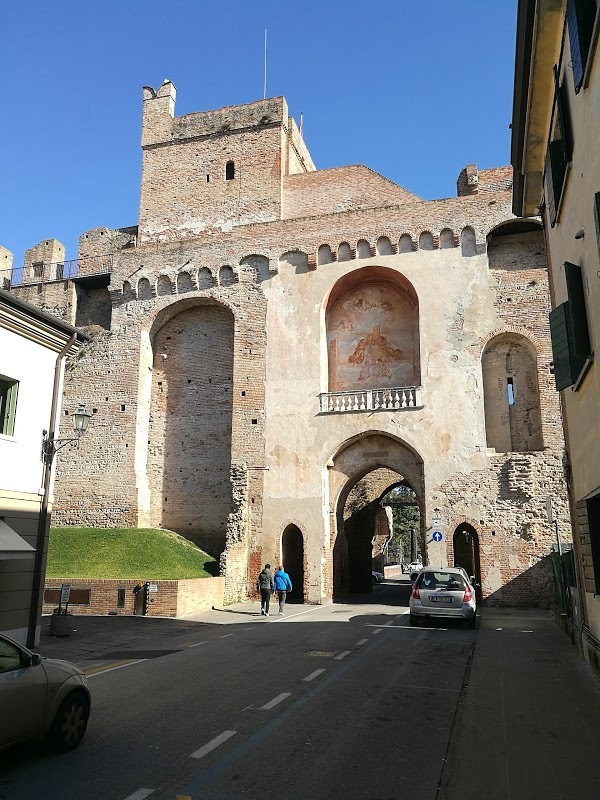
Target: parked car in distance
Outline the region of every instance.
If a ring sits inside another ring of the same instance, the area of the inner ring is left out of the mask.
[[[423,568],[423,564],[419,561],[415,561],[405,565],[403,571],[407,573],[411,574],[415,572],[419,572]]]
[[[25,740],[44,739],[54,752],[64,752],[75,749],[82,740],[86,730],[90,711],[90,693],[86,677],[78,667],[66,661],[44,658],[0,633],[0,749]]]
[[[420,571],[413,585],[409,601],[410,621],[410,626],[418,626],[420,618],[435,617],[443,617],[464,620],[468,626],[474,628],[476,624],[476,595],[475,588],[467,577],[465,571],[460,568],[442,568],[426,567]]]
[[[372,584],[381,583],[384,579],[384,575],[380,572],[372,570]]]

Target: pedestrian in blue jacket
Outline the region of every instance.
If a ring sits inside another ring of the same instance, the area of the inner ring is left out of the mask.
[[[277,592],[279,604],[279,614],[281,615],[284,613],[284,609],[287,592],[292,591],[292,584],[289,575],[284,571],[283,566],[279,566],[275,573],[274,579],[275,591]]]

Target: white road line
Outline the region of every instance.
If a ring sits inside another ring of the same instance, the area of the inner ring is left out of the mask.
[[[377,635],[378,634],[384,629],[382,628],[376,628],[372,633],[373,635]]]
[[[111,667],[107,669],[98,671],[90,674],[86,674],[86,678],[90,679],[100,675],[103,675],[109,672],[128,667],[144,662],[149,659],[139,659],[125,664],[121,664],[117,666]],[[130,800],[127,797],[126,800]]]
[[[189,756],[196,759],[201,759],[237,733],[236,731],[225,731],[216,737],[199,749],[193,753]]]
[[[294,614],[278,616],[278,618],[270,620],[268,624],[270,624],[282,622],[304,614],[309,613],[323,609],[328,608],[328,605],[321,605],[319,606],[315,606],[304,611]]]
[[[260,706],[260,710],[269,710],[271,709],[291,695],[291,693],[282,693],[261,707]]]
[[[252,630],[257,626],[254,626],[244,629],[246,631]]]
[[[324,668],[321,668],[316,670],[302,680],[306,682],[312,681],[315,678],[326,671]]]
[[[154,789],[141,788],[126,798],[124,800],[143,800],[155,791]]]
[[[191,644],[187,647],[194,647],[208,643],[208,639],[204,641],[199,642],[192,644]]]
[[[340,655],[335,656],[335,660],[341,660],[351,653],[351,651],[344,651],[339,654]]]
[[[218,637],[221,638],[225,638],[235,635],[232,633],[228,634],[226,634],[222,636]]]
[[[364,645],[368,640],[369,639],[360,639],[362,640],[358,641],[356,645],[357,647],[360,646]]]

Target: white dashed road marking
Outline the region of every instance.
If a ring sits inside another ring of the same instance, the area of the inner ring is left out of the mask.
[[[306,677],[303,680],[307,682],[311,681],[315,678],[327,670],[323,669],[325,668],[321,668],[316,670]]]
[[[213,739],[195,752],[191,754],[191,758],[201,759],[237,733],[236,731],[224,731],[223,733]]]
[[[369,639],[361,639],[361,640],[357,642],[356,646],[361,646],[365,644],[368,640]]]
[[[287,698],[292,694],[290,693],[282,693],[266,704],[259,708],[262,710],[269,710]]]
[[[141,788],[126,798],[124,800],[143,800],[155,791],[154,789]]]
[[[228,634],[226,634],[222,636],[218,637],[221,638],[225,638],[235,635],[232,633]]]
[[[335,656],[335,660],[341,660],[351,653],[351,651],[344,651],[339,654],[340,655]]]
[[[189,647],[194,647],[208,643],[208,639],[204,641],[199,642],[192,644],[190,644]]]
[[[97,671],[86,673],[86,676],[88,679],[114,671],[120,669],[138,664],[143,662],[148,659],[137,659],[139,660],[130,661],[126,663],[104,669],[100,668],[93,668]],[[125,799],[129,800],[129,798]]]
[[[377,635],[378,634],[384,629],[382,628],[376,628],[372,633],[373,635]]]

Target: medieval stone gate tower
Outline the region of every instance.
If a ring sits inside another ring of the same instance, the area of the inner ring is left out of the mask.
[[[545,500],[553,496],[561,535],[568,537],[569,523],[562,467],[563,445],[557,396],[554,390],[548,324],[548,290],[543,234],[538,224],[511,216],[510,168],[479,171],[471,164],[458,177],[458,197],[426,202],[362,165],[317,171],[282,97],[175,118],[175,87],[167,81],[157,90],[144,88],[142,141],[143,161],[139,224],[132,228],[90,230],[81,236],[77,268],[47,256],[59,246],[53,239],[31,250],[10,286],[19,295],[87,329],[93,340],[67,372],[63,407],[67,413],[82,401],[94,415],[94,434],[58,466],[54,521],[66,524],[163,526],[187,536],[221,558],[229,600],[243,596],[261,561],[291,559],[307,602],[324,602],[347,583],[348,563],[369,572],[371,532],[348,525],[348,496],[362,482],[364,503],[374,502],[398,482],[413,488],[421,513],[420,544],[430,563],[453,564],[468,534],[485,596],[491,602],[531,604],[551,599],[551,574],[548,557],[555,535],[546,522]],[[441,542],[431,539],[433,522],[445,532]]]

